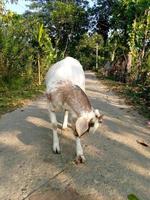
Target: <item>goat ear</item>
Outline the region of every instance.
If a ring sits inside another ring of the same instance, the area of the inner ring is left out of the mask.
[[[78,118],[78,120],[76,122],[76,130],[79,136],[79,137],[83,135],[89,128],[89,124],[86,118],[82,117]]]

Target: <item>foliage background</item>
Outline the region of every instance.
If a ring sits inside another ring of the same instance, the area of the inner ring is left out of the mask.
[[[33,91],[32,88],[38,88],[44,80],[45,74],[52,63],[66,56],[72,56],[80,60],[84,68],[98,71],[99,75],[106,76],[116,81],[123,82],[128,90],[128,92],[134,99],[142,101],[145,106],[150,109],[150,45],[150,4],[149,0],[101,0],[93,1],[92,7],[87,0],[32,0],[27,12],[21,15],[5,10],[5,6],[6,0],[0,1],[0,100],[3,101],[3,95],[11,94],[15,91]],[[1,103],[4,108],[5,103]]]

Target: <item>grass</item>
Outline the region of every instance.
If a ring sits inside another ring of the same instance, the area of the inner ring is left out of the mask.
[[[43,94],[44,89],[44,85],[39,86],[35,85],[27,85],[20,88],[14,87],[10,87],[12,88],[3,85],[3,87],[0,87],[0,116],[5,113],[8,112],[12,111],[19,107],[23,106],[27,101],[31,99],[35,99],[38,96],[42,94]]]
[[[134,85],[136,86],[125,84],[126,83],[117,82],[109,78],[107,78],[101,77],[97,75],[98,78],[101,79],[102,83],[106,85],[114,91],[119,95],[125,98],[125,100],[128,105],[132,105],[135,106],[139,113],[146,117],[146,118],[150,119],[150,100],[149,102],[150,96],[150,88],[144,88],[144,86],[140,85]]]

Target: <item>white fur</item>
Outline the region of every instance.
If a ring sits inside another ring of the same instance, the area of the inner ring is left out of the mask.
[[[85,77],[84,72],[82,66],[79,61],[71,57],[66,57],[66,58],[58,62],[51,67],[48,72],[46,76],[46,79],[47,93],[52,90],[54,90],[56,86],[59,81],[71,81],[73,85],[77,85],[84,90],[85,90]]]
[[[63,125],[62,128],[65,129],[67,128],[68,120],[68,111],[66,110],[65,112]]]
[[[59,90],[60,85],[64,84],[66,82],[70,82],[73,84],[71,85],[76,85],[80,87],[84,92],[85,90],[85,77],[84,72],[82,66],[79,61],[75,59],[70,57],[66,57],[66,58],[58,62],[52,66],[51,67],[48,72],[46,76],[46,93],[49,94],[54,92],[55,91],[56,93],[56,89]],[[64,99],[59,98],[55,98],[57,99],[57,101],[53,100],[53,102],[50,98],[49,105],[49,109],[50,119],[53,125],[53,151],[57,153],[61,152],[60,151],[59,140],[57,133],[57,121],[56,117],[55,112],[65,109],[66,110],[65,113],[63,125],[63,129],[67,128],[68,119],[68,110],[69,111],[71,115],[72,127],[74,127],[74,130],[76,130],[76,123],[78,119],[82,117],[87,119],[87,123],[88,122],[92,119],[97,123],[95,123],[93,129],[92,127],[92,132],[94,132],[98,126],[98,120],[96,119],[96,115],[100,114],[98,113],[97,109],[95,114],[93,109],[87,111],[87,110],[82,111],[82,114],[79,108],[79,114],[78,115],[74,112],[72,107],[75,105],[65,107],[67,102],[63,103]],[[79,137],[76,137],[76,152],[77,158],[83,162],[85,159],[84,154],[83,156],[83,151]],[[57,97],[57,93],[55,94],[56,96],[54,97]]]
[[[56,130],[53,130],[53,151],[59,153],[60,153],[60,148],[58,135]]]
[[[83,150],[80,142],[80,138],[78,136],[76,139],[76,152],[77,156],[82,155],[83,155]]]
[[[81,144],[80,139],[78,136],[76,139],[76,154],[78,159],[80,157],[82,160],[83,163],[85,160],[84,153],[83,155],[83,150]]]
[[[56,118],[56,114],[55,113],[51,111],[50,106],[50,104],[48,104],[49,106],[48,107],[50,120],[52,124],[52,126],[56,127],[54,128],[53,129],[53,151],[59,153],[60,153],[59,138],[58,139],[57,128],[57,123],[58,123]]]
[[[95,116],[95,112],[93,112],[93,110],[90,112],[82,112],[81,115],[82,116],[88,119],[94,118]]]

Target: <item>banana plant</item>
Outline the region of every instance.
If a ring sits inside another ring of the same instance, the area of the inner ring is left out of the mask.
[[[37,58],[38,76],[38,84],[41,85],[42,71],[46,72],[45,71],[45,69],[40,67],[44,65],[46,69],[48,66],[56,56],[55,57],[55,52],[52,46],[51,40],[44,27],[43,23],[37,21],[35,29],[33,32],[35,43],[36,44]],[[42,62],[42,65],[41,64]]]

